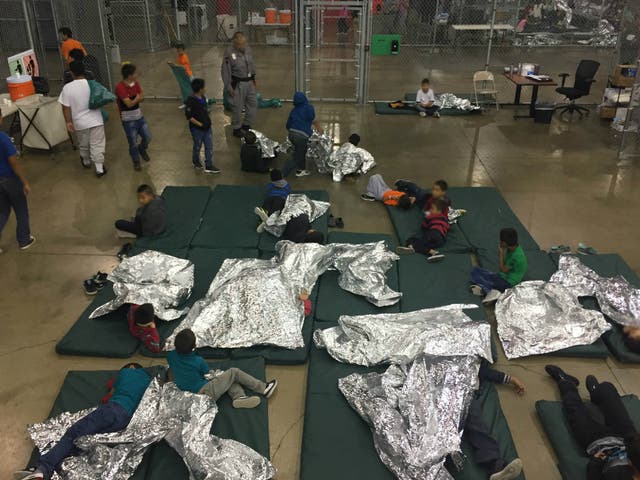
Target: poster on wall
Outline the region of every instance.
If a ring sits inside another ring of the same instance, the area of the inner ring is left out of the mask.
[[[39,68],[34,51],[32,50],[27,50],[12,56],[8,57],[8,62],[10,74],[13,76],[22,75],[39,76]]]

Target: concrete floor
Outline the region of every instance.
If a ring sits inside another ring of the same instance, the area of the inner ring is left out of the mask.
[[[39,242],[28,251],[19,252],[13,240],[15,221],[11,219],[1,240],[0,309],[4,329],[0,344],[3,380],[0,384],[0,479],[27,460],[32,447],[24,426],[45,418],[68,369],[117,369],[124,360],[58,356],[53,347],[90,301],[81,290],[81,281],[99,270],[110,271],[117,263],[115,256],[121,242],[114,238],[113,219],[130,214],[135,206],[135,187],[141,183],[151,183],[159,192],[167,185],[263,184],[266,177],[239,172],[238,140],[230,136],[229,119],[218,106],[213,113],[216,163],[225,170],[218,176],[203,176],[190,167],[190,140],[183,114],[175,102],[147,101],[143,107],[155,138],[150,151],[153,161],[140,172],[132,171],[123,131],[113,115],[107,129],[107,176],[101,179],[80,167],[77,154],[68,144],[58,147],[53,154],[27,151],[22,158],[33,189],[30,200],[32,230]],[[412,178],[425,185],[442,176],[452,185],[496,186],[542,247],[563,243],[575,246],[581,240],[604,252],[619,252],[636,271],[640,271],[640,230],[633,220],[640,208],[639,164],[616,165],[616,148],[608,126],[593,115],[585,120],[547,125],[512,120],[513,109],[490,110],[481,116],[426,119],[408,116],[374,116],[372,106],[317,104],[318,117],[339,144],[355,131],[362,135],[362,145],[373,153],[379,165],[374,169],[389,179]],[[501,400],[529,479],[560,479],[552,451],[535,415],[534,401],[557,398],[557,392],[544,373],[545,357],[507,362],[501,353],[497,366],[521,378],[527,385],[527,395],[521,398],[507,389],[500,389]],[[279,391],[270,402],[271,455],[281,480],[298,479],[307,367],[268,367],[268,376],[280,379]],[[392,227],[383,207],[358,200],[367,178],[338,184],[318,174],[291,182],[295,188],[320,188],[329,191],[334,215],[343,217],[348,231],[392,233]],[[623,392],[640,394],[639,368],[622,365],[613,360],[556,359],[558,363],[583,379],[588,372],[613,381]],[[281,110],[260,110],[256,127],[273,139],[283,139],[288,105]],[[146,366],[160,362],[142,357],[132,359]]]

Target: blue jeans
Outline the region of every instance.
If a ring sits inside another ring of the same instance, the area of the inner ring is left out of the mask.
[[[200,157],[200,153],[203,143],[205,150],[205,166],[208,168],[212,167],[213,146],[212,129],[204,130],[192,127],[190,127],[193,140],[193,144],[192,161],[194,166],[201,166]]]
[[[29,215],[28,206],[26,197],[23,191],[23,185],[18,177],[11,176],[5,177],[0,175],[0,232],[1,234],[10,216],[11,208],[15,213],[17,222],[16,237],[18,243],[20,247],[24,246],[30,242],[31,234],[30,236]]]
[[[497,273],[478,267],[474,267],[471,272],[471,280],[473,284],[480,286],[485,295],[491,290],[496,290],[503,292],[507,289],[512,288],[512,285],[504,279]]]
[[[428,107],[424,107],[416,103],[415,107],[418,112],[425,113],[429,116],[433,116],[439,109],[439,107],[435,106]]]
[[[306,166],[306,155],[308,148],[309,137],[297,132],[289,132],[288,138],[291,142],[293,146],[293,152],[292,156],[282,169],[282,174],[285,178],[294,170],[305,170]]]
[[[129,152],[133,162],[138,164],[140,160],[140,155],[146,151],[151,140],[152,136],[148,125],[144,117],[137,120],[122,122],[123,127],[129,144]],[[139,145],[138,143],[138,136],[141,138]]]
[[[52,476],[54,471],[60,468],[63,461],[68,457],[77,455],[81,452],[75,445],[75,440],[82,436],[91,434],[116,432],[125,429],[129,423],[131,416],[123,407],[116,403],[109,402],[100,406],[91,413],[81,419],[69,428],[55,446],[46,454],[40,457],[37,468],[43,472],[47,480]]]

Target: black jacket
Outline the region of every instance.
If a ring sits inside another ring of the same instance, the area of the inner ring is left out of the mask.
[[[139,207],[136,213],[136,216],[140,223],[142,231],[142,236],[153,236],[163,233],[166,227],[166,210],[164,201],[162,197],[156,196],[148,205]]]
[[[185,103],[185,115],[188,121],[193,118],[204,125],[200,127],[190,123],[190,127],[202,130],[209,130],[211,127],[211,118],[210,120],[207,104],[207,99],[194,96],[190,96]]]
[[[303,243],[307,235],[307,232],[312,228],[307,214],[303,214],[289,220],[284,231],[282,238],[297,243]]]
[[[240,153],[241,159],[241,168],[243,171],[250,172],[265,173],[269,171],[266,160],[262,156],[262,152],[260,146],[256,144],[242,144]]]

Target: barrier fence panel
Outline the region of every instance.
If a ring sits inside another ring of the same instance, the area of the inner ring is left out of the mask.
[[[5,78],[16,73],[15,71],[9,71],[9,66],[6,58],[29,49],[33,48],[29,25],[27,18],[24,4],[22,0],[8,0],[2,2],[0,10],[0,74],[3,84]]]

